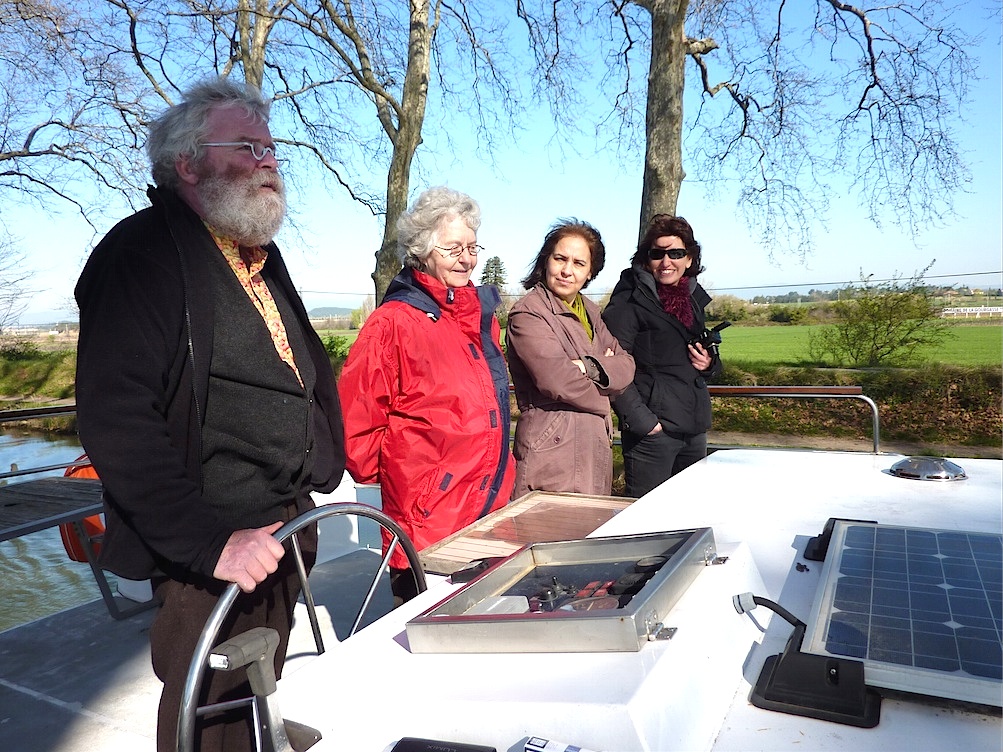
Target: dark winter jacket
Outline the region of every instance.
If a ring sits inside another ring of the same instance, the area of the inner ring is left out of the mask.
[[[653,276],[644,267],[635,266],[624,270],[603,313],[606,324],[623,348],[633,355],[636,369],[633,384],[616,398],[613,405],[619,419],[619,429],[641,436],[646,435],[660,422],[664,431],[689,436],[705,433],[711,426],[711,403],[705,381],[721,373],[721,362],[716,356],[710,368],[702,372],[696,370],[689,360],[687,344],[702,332],[705,326],[704,309],[711,299],[704,289],[692,277],[684,277],[680,284],[689,284],[694,316],[692,328],[688,329],[674,316],[664,311],[658,297]]]
[[[382,509],[401,526],[419,551],[508,503],[516,472],[509,448],[510,421],[508,376],[500,344],[500,327],[493,313],[501,299],[493,286],[449,288],[427,274],[406,268],[394,279],[381,305],[370,315],[352,347],[337,384],[344,410],[347,464],[352,477],[359,483],[381,483]],[[397,548],[391,566],[405,568],[407,560]]]
[[[223,521],[202,495],[201,433],[209,387],[210,356],[213,351],[214,302],[208,264],[212,254],[221,253],[199,217],[173,192],[151,188],[148,193],[153,205],[116,224],[92,253],[74,289],[80,312],[76,389],[78,424],[81,441],[105,488],[106,530],[99,563],[120,576],[144,580],[158,570],[183,581],[193,573],[209,577],[234,526]],[[313,474],[301,487],[327,493],[339,484],[345,469],[340,407],[329,360],[275,246],[270,243],[263,275],[270,289],[282,292],[294,311],[315,368]],[[295,501],[305,509],[313,505],[306,494]]]

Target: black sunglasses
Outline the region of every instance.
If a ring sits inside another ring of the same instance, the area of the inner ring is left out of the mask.
[[[671,248],[661,248],[653,247],[648,249],[648,256],[650,260],[655,261],[661,260],[665,254],[668,254],[670,259],[677,260],[682,258],[687,255],[687,249]]]

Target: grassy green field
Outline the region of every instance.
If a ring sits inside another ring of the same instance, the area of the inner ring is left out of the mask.
[[[735,361],[793,365],[806,361],[810,331],[820,331],[821,326],[773,326],[745,327],[737,325],[722,331],[722,359]],[[939,346],[922,350],[919,355],[928,362],[967,366],[996,365],[1003,364],[1003,325],[956,325],[948,328],[948,335]]]
[[[329,336],[340,337],[346,338],[349,343],[353,343],[357,338],[359,333],[358,329],[351,330],[319,329],[317,331],[320,337],[323,339]]]
[[[822,327],[818,325],[788,326],[782,325],[749,327],[733,325],[722,332],[722,355],[725,360],[783,365],[796,365],[806,361],[810,331],[819,331]],[[954,325],[949,328],[948,335],[939,346],[921,351],[921,357],[928,362],[964,366],[1003,365],[1003,325],[981,325]],[[333,336],[344,337],[351,343],[358,337],[358,330],[321,330],[321,337]]]

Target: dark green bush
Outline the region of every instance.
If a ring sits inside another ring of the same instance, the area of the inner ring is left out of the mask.
[[[0,342],[0,359],[7,361],[23,361],[36,359],[40,357],[42,352],[38,346],[33,342],[26,340],[14,339]]]
[[[351,341],[349,337],[336,335],[329,335],[321,339],[331,362],[336,377],[340,375],[340,371],[346,360],[351,346]]]
[[[708,307],[706,312],[708,321],[722,321],[727,320],[733,322],[745,320],[748,315],[748,306],[746,302],[734,296],[728,295],[723,295],[714,299]]]
[[[807,320],[809,312],[808,308],[789,305],[771,305],[769,308],[769,320],[776,323],[791,324],[803,324]]]

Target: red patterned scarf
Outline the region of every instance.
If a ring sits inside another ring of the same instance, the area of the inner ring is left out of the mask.
[[[659,299],[664,311],[674,316],[688,329],[692,327],[694,321],[694,317],[689,289],[688,279],[684,277],[675,285],[664,285],[656,282],[656,287]]]

